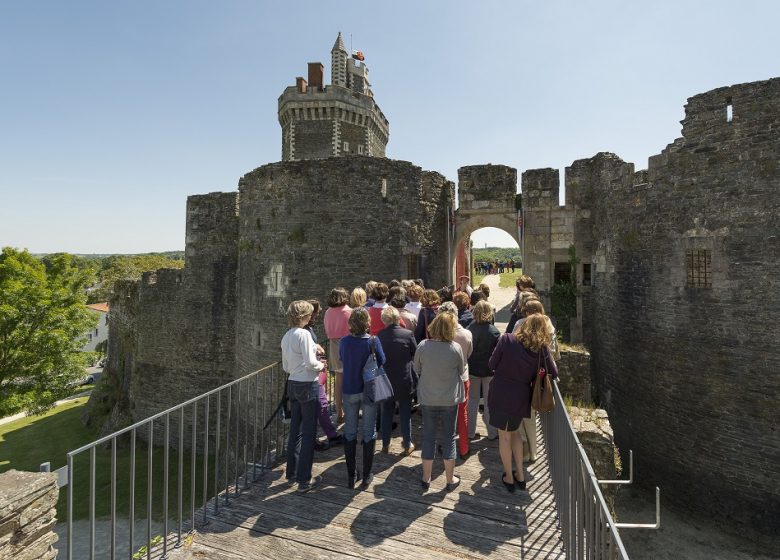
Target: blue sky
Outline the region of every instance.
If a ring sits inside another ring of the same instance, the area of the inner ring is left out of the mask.
[[[263,164],[280,160],[281,132],[276,118],[277,98],[313,60],[329,65],[330,49],[339,30],[352,48],[364,51],[375,97],[392,125],[387,157],[407,160],[456,180],[459,166],[483,163],[506,164],[517,168],[562,167],[601,151],[613,151],[640,169],[678,135],[686,98],[716,87],[780,76],[780,1],[506,1],[327,2],[193,1],[5,1],[0,3],[0,242],[36,252],[139,252],[183,249],[187,195],[236,189],[239,176]],[[474,246],[506,244],[505,236],[477,232]]]

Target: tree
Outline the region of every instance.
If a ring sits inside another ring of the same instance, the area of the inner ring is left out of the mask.
[[[85,287],[92,282],[93,276],[89,269],[73,267],[70,255],[64,253],[50,256],[45,265],[27,252],[5,247],[0,256],[0,402],[23,401],[29,411],[40,412],[51,407],[57,399],[65,395],[69,386],[85,374],[86,355],[81,352],[88,332],[95,328],[97,319],[86,306]]]
[[[185,265],[183,260],[173,259],[161,254],[153,254],[143,255],[118,255],[107,257],[102,260],[102,270],[98,273],[99,287],[89,293],[89,302],[92,303],[109,300],[115,281],[125,279],[140,279],[144,272],[157,270],[163,268],[181,268]]]

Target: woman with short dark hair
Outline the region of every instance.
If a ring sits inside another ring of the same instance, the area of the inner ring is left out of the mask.
[[[468,358],[470,387],[468,409],[468,429],[469,439],[474,440],[480,435],[476,433],[476,420],[479,407],[480,393],[484,401],[483,418],[488,431],[488,438],[492,440],[497,438],[497,431],[490,423],[490,414],[488,402],[489,388],[493,373],[487,364],[501,334],[492,323],[493,313],[491,304],[483,300],[476,303],[473,312],[474,322],[469,325],[468,329],[472,334],[472,355]]]
[[[436,291],[431,289],[424,290],[420,299],[421,307],[415,332],[415,339],[418,344],[423,340],[428,339],[428,329],[429,325],[435,318],[438,307],[441,302],[440,298]]]
[[[383,309],[387,307],[386,301],[389,294],[389,289],[387,285],[383,283],[378,283],[372,288],[371,297],[374,302],[372,306],[368,307],[368,311],[371,319],[370,335],[375,336],[384,326],[381,320],[381,314]]]
[[[329,342],[329,350],[328,354],[330,370],[334,373],[334,395],[337,423],[343,422],[342,385],[343,381],[343,366],[339,357],[339,343],[341,338],[349,334],[348,321],[352,311],[349,305],[349,294],[345,288],[338,287],[331,290],[328,300],[328,306],[323,319],[325,332]]]
[[[350,489],[354,488],[358,473],[356,467],[356,453],[359,416],[362,407],[363,474],[361,487],[367,489],[373,478],[372,467],[376,441],[376,421],[378,404],[364,404],[363,399],[363,370],[373,349],[379,367],[385,363],[385,357],[381,343],[377,338],[369,335],[371,320],[367,310],[361,307],[353,310],[348,321],[350,334],[340,339],[339,352],[343,367],[343,402],[345,421],[344,432],[346,461],[348,476],[347,482]]]

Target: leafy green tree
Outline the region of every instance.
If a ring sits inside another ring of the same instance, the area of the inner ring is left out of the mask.
[[[86,355],[81,352],[87,333],[96,326],[97,319],[86,306],[85,288],[93,279],[92,271],[72,265],[72,256],[64,253],[50,256],[45,264],[27,252],[5,247],[0,256],[0,402],[22,402],[27,410],[39,412],[51,407],[57,399],[66,394],[68,386],[84,375]]]
[[[107,257],[102,260],[101,270],[98,274],[98,288],[89,292],[89,303],[92,303],[109,300],[115,281],[125,279],[140,279],[144,272],[153,271],[163,268],[180,268],[184,267],[184,261],[179,259],[173,259],[163,254],[153,254],[143,255],[116,255]]]

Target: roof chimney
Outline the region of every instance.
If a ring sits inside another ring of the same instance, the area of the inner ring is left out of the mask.
[[[319,62],[308,63],[308,86],[312,88],[316,88],[317,91],[322,91],[324,83],[324,68],[323,64]]]
[[[307,89],[307,82],[304,78],[300,77],[296,77],[296,87],[298,92],[301,93],[306,93]]]

